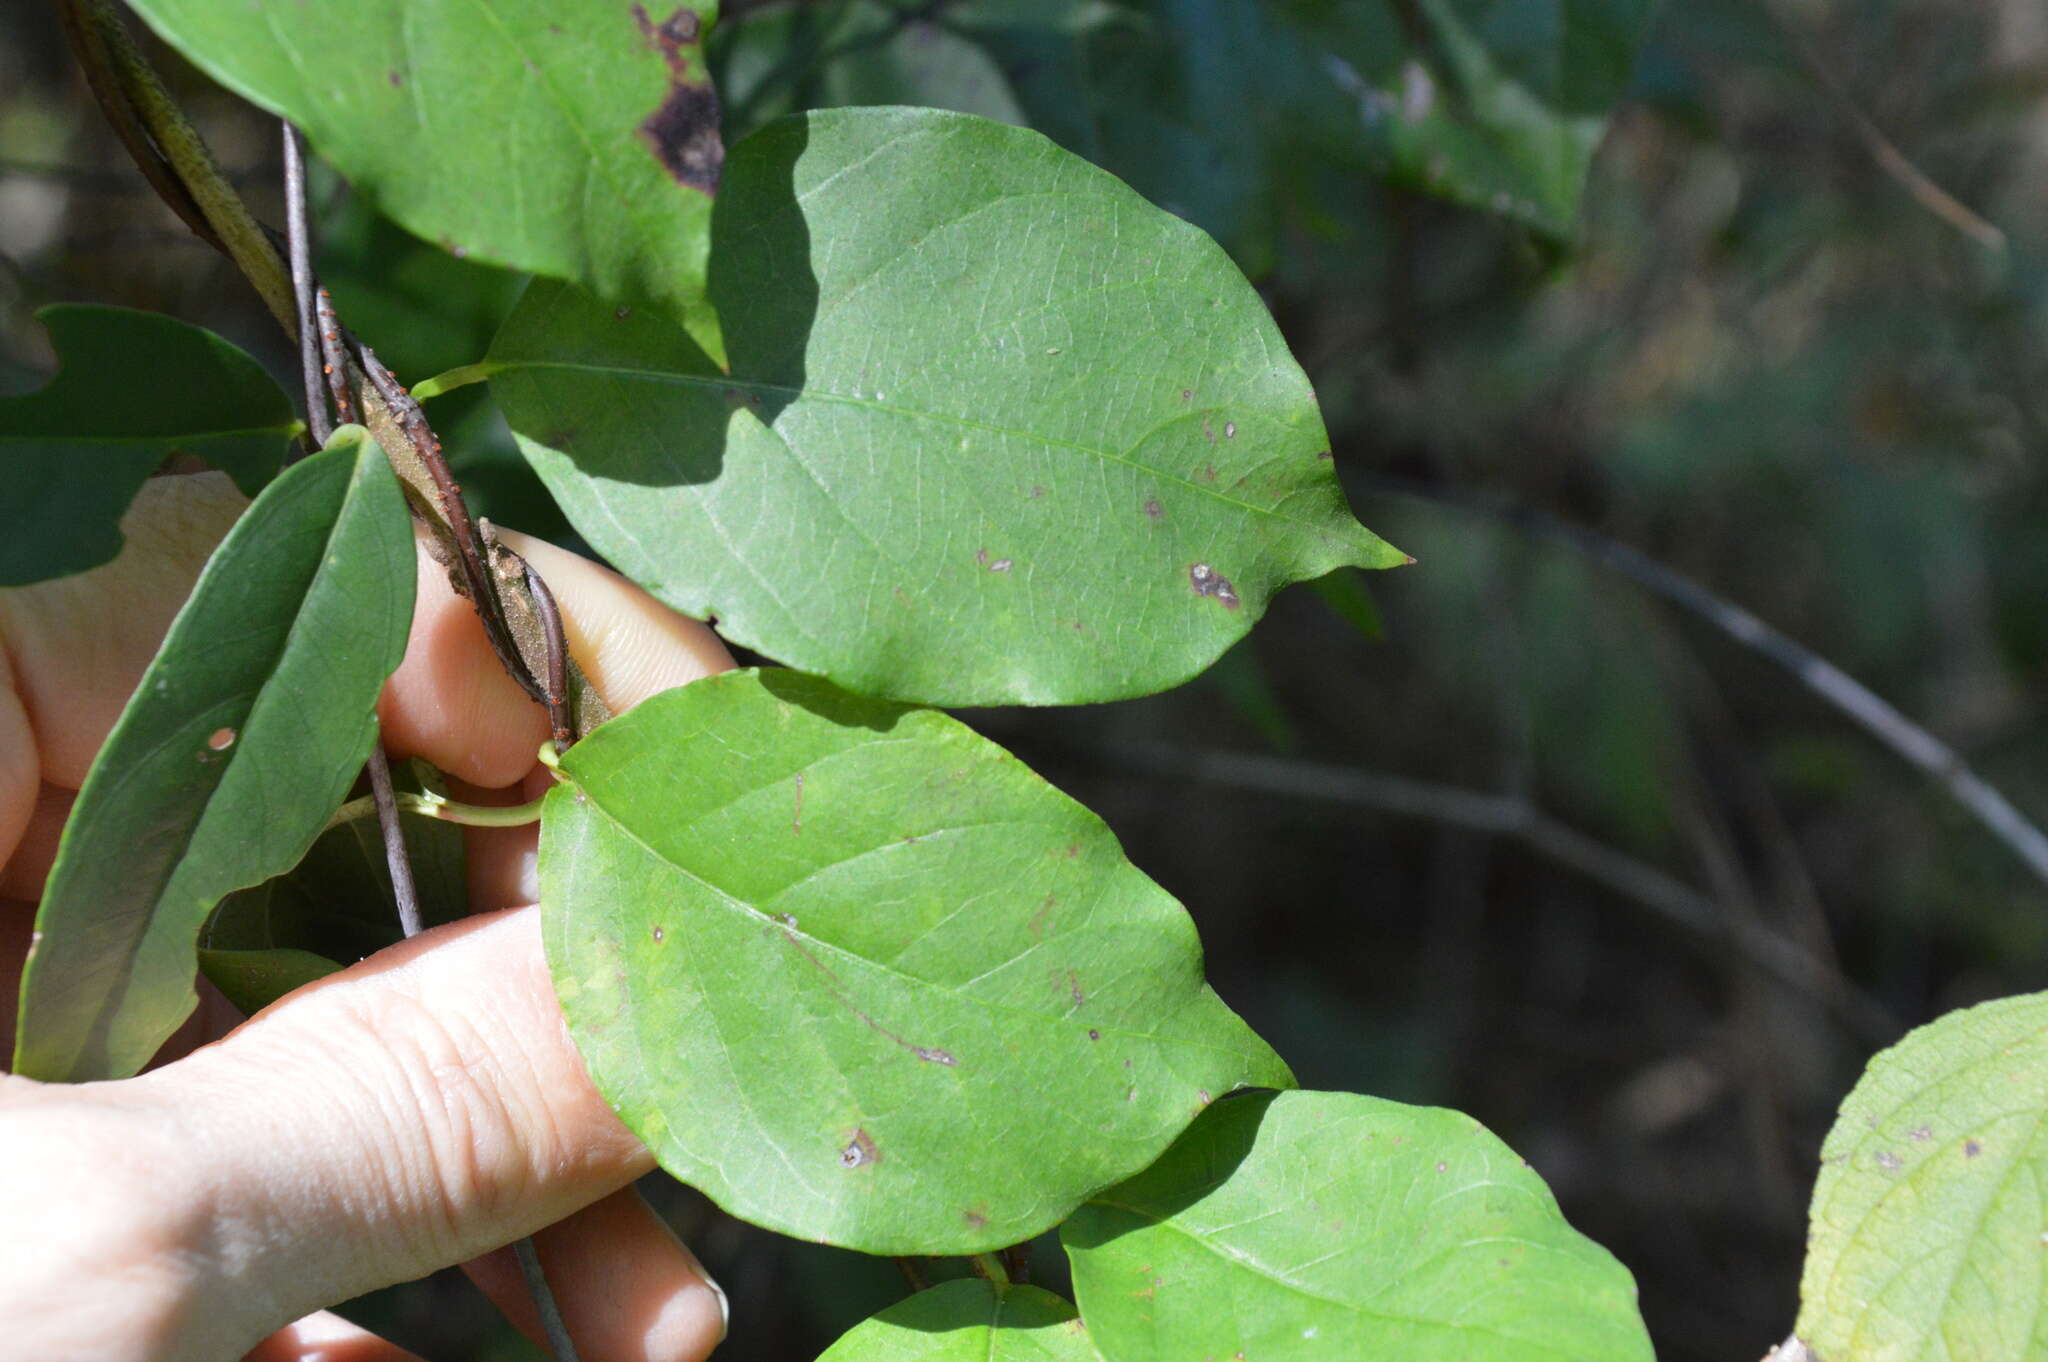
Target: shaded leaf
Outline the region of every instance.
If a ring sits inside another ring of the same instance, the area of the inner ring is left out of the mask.
[[[2048,992],[1990,1002],[1944,1016],[1875,1057],[1847,1100],[1822,1149],[1820,1173],[1812,1204],[1798,1335],[1821,1358],[1834,1362],[1912,1362],[1940,1358],[2014,1362],[2048,1355],[2048,1063]]]
[[[969,1253],[1021,1241],[1061,1220],[1085,1195],[1149,1163],[1211,1098],[1239,1086],[1288,1084],[1287,1069],[1201,981],[1199,944],[1184,910],[1127,861],[1101,821],[951,717],[853,697],[814,677],[759,670],[724,674],[657,696],[578,743],[562,760],[575,782],[547,796],[540,865],[547,951],[569,1028],[599,1089],[668,1170],[742,1218],[788,1233],[876,1253]]]
[[[202,925],[221,896],[289,869],[300,860],[360,770],[375,733],[375,698],[404,651],[416,576],[410,519],[393,473],[361,427],[347,426],[321,452],[288,469],[261,494],[217,548],[86,778],[62,835],[22,980],[14,1072],[37,1079],[75,1081],[126,1076],[140,1068],[194,1006],[194,949]]]
[[[227,895],[208,919],[199,937],[201,971],[245,1012],[254,1012],[307,980],[308,961],[320,960],[328,973],[402,940],[380,828],[374,816],[349,820],[322,833],[297,865],[259,885]],[[467,912],[463,829],[441,820],[408,818],[404,832],[423,924],[432,926],[456,920]],[[392,773],[399,789],[417,787],[400,768]]]
[[[850,110],[783,121],[737,147],[717,218],[713,294],[725,313],[732,371],[725,375],[660,318],[618,312],[562,285],[536,284],[493,345],[494,388],[516,434],[576,528],[606,558],[674,607],[718,622],[735,641],[864,693],[943,704],[1084,702],[1151,692],[1185,681],[1246,632],[1280,586],[1348,564],[1389,567],[1403,557],[1353,521],[1335,480],[1313,394],[1257,296],[1210,240],[1034,134],[972,117],[921,110]]]
[[[1050,1293],[1024,1284],[1000,1292],[984,1279],[965,1279],[946,1283],[909,1297],[849,1331],[820,1356],[819,1362],[1099,1362],[1072,1305]]]
[[[701,322],[707,224],[721,164],[717,102],[698,50],[716,4],[629,4],[607,0],[304,0],[285,9],[252,8],[245,0],[138,0],[135,10],[167,41],[227,88],[298,123],[321,154],[402,226],[459,254],[580,282],[613,300],[649,300]]]
[[[1239,1097],[1210,1108],[1161,1160],[1125,1184],[1094,1197],[1061,1229],[1079,1302],[1099,1351],[1118,1362],[1224,1357],[1315,1359],[1401,1358],[1405,1362],[1546,1362],[1652,1358],[1629,1273],[1605,1251],[1570,1228],[1541,1180],[1499,1140],[1465,1115],[1349,1094],[1300,1092]]]
[[[57,374],[41,391],[0,401],[0,464],[7,478],[7,496],[0,500],[0,587],[18,586],[86,570],[113,560],[123,543],[118,522],[144,480],[172,454],[196,455],[230,475],[243,492],[253,497],[280,467],[300,426],[288,397],[252,357],[213,334],[162,315],[103,306],[60,305],[38,311],[61,363]]]
[[[315,953],[289,948],[268,948],[252,950],[215,950],[202,947],[197,954],[200,969],[214,986],[244,1015],[252,1015],[297,988],[344,968],[339,962]]]

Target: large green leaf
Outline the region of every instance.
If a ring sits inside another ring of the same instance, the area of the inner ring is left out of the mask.
[[[943,704],[1081,702],[1152,692],[1186,680],[1244,634],[1280,586],[1345,565],[1389,566],[1403,557],[1353,521],[1334,478],[1314,397],[1257,296],[1211,240],[1035,134],[977,118],[925,110],[847,110],[782,121],[737,147],[716,217],[712,294],[725,317],[732,372],[721,373],[675,328],[656,317],[621,313],[563,285],[536,284],[493,344],[494,384],[509,421],[570,519],[598,551],[674,607],[719,622],[735,641],[864,693]]]
[[[112,560],[123,544],[118,522],[145,478],[172,454],[196,455],[228,473],[245,493],[254,496],[280,467],[299,428],[290,401],[253,358],[209,332],[157,314],[103,306],[60,305],[38,311],[61,362],[58,374],[39,392],[0,401],[0,467],[8,490],[0,502],[0,587],[18,586],[86,570]]]
[[[410,521],[396,480],[379,449],[358,426],[338,430],[328,449],[290,468],[264,490],[214,553],[86,778],[61,839],[22,980],[14,1072],[38,1079],[76,1081],[124,1076],[137,1070],[191,1010],[197,934],[219,898],[298,864],[359,772],[375,734],[377,693],[402,656],[410,622],[416,571]]]
[[[966,1279],[949,1282],[914,1295],[852,1329],[821,1355],[817,1362],[1100,1362],[1071,1303],[1032,1286],[1013,1286],[1002,1292],[985,1280]]]
[[[1629,1273],[1605,1251],[1570,1228],[1541,1180],[1499,1140],[1464,1114],[1348,1094],[1300,1092],[1233,1099],[1208,1110],[1164,1158],[1133,1179],[1090,1200],[1062,1229],[1079,1302],[1099,1351],[1116,1362],[1179,1362],[1187,1358],[1400,1359],[1404,1362],[1646,1362],[1652,1355]]]
[[[540,869],[548,956],[569,1027],[597,1086],[668,1170],[745,1220],[871,1253],[971,1252],[1020,1241],[1053,1225],[1091,1192],[1148,1164],[1211,1099],[1241,1085],[1287,1085],[1288,1070],[1203,983],[1195,931],[1182,908],[1127,861],[1102,822],[953,718],[851,696],[814,677],[761,671],[726,673],[656,697],[579,742],[562,760],[575,785],[556,788],[545,804]]]
[[[166,41],[231,90],[298,123],[323,155],[408,230],[465,255],[580,282],[613,299],[645,299],[701,318],[707,223],[722,164],[717,98],[704,72],[700,37],[717,12],[712,0],[652,6],[608,0],[302,0],[285,7],[240,0],[138,0],[134,7]]]
[[[2016,1362],[2048,1356],[2048,992],[1991,1002],[1942,1017],[1876,1057],[1845,1103],[1823,1147],[1811,1217],[1798,1335],[1825,1362]]]

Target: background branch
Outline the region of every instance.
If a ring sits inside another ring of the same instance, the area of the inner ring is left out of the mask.
[[[1786,670],[1811,692],[1849,717],[1902,759],[1927,774],[2027,865],[2035,876],[2048,885],[2048,837],[1993,786],[1972,770],[1958,753],[1843,670],[1747,611],[1631,547],[1531,509],[1493,502],[1419,483],[1374,477],[1352,480],[1364,490],[1411,496],[1506,523],[1534,537],[1564,545],[1624,575],[1655,594],[1701,618],[1731,638]]]

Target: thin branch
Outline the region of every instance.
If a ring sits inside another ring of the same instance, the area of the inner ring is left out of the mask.
[[[65,0],[59,7],[59,18],[95,98],[130,157],[156,194],[199,238],[215,248],[226,250],[203,211],[148,133],[125,91],[104,31],[111,18],[105,7],[87,0]]]
[[[1118,769],[1251,791],[1307,798],[1464,827],[1515,841],[1541,856],[1569,868],[1690,933],[1725,943],[1750,963],[1806,995],[1817,997],[1860,1036],[1884,1044],[1896,1038],[1900,1028],[1883,1006],[1798,945],[1762,925],[1733,917],[1707,896],[1680,881],[1545,814],[1520,797],[1487,794],[1395,776],[1287,758],[1183,748],[1153,743],[1110,743],[1105,752]]]
[[[1999,791],[1971,769],[1955,751],[1839,667],[1770,626],[1755,615],[1626,545],[1530,509],[1487,502],[1421,484],[1376,478],[1360,480],[1363,486],[1423,498],[1456,509],[1502,521],[1528,534],[1570,547],[1695,615],[1791,674],[1814,694],[1845,714],[1905,761],[1930,777],[2027,865],[2036,877],[2048,885],[2048,837]]]
[[[334,428],[328,404],[328,384],[323,380],[320,336],[323,318],[316,315],[302,143],[296,127],[288,120],[281,120],[284,186],[288,228],[288,252],[298,324],[298,344],[310,442],[313,449],[325,448]]]
[[[393,790],[387,756],[381,747],[381,734],[373,746],[367,763],[400,922],[404,936],[409,939],[420,932],[422,925],[416,889],[406,848],[401,820]]]
[[[212,233],[211,238],[231,257],[289,335],[297,329],[289,272],[267,230],[255,219],[107,0],[66,0],[88,36],[79,56],[91,74],[96,60],[102,72],[93,87],[119,132],[126,120],[139,125],[176,178],[178,189],[165,186],[152,174],[146,157],[138,156],[138,163],[162,196],[182,217],[193,206]],[[110,76],[116,89],[103,95],[98,80]]]
[[[1857,104],[1848,89],[1812,41],[1783,12],[1776,0],[1758,0],[1760,8],[1792,49],[1811,79],[1831,98],[1880,169],[1900,185],[1915,202],[1959,232],[1991,251],[2003,251],[2007,246],[2006,234],[1956,198],[1915,165]]]
[[[578,1355],[564,1324],[557,1304],[549,1287],[532,1238],[528,1237],[519,1240],[514,1246],[515,1255],[530,1295],[534,1299],[543,1329],[556,1362],[578,1362]]]

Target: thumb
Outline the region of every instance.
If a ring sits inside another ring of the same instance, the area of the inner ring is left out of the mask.
[[[568,1038],[542,956],[537,909],[527,908],[475,918],[427,933],[295,994],[218,1044],[131,1082],[133,1099],[180,1114],[182,1166],[169,1178],[206,1209],[193,1251],[197,1296],[220,1306],[201,1326],[214,1332],[218,1356],[237,1356],[269,1332],[315,1309],[473,1257],[539,1229],[629,1184],[652,1167],[652,1158],[593,1089]]]

